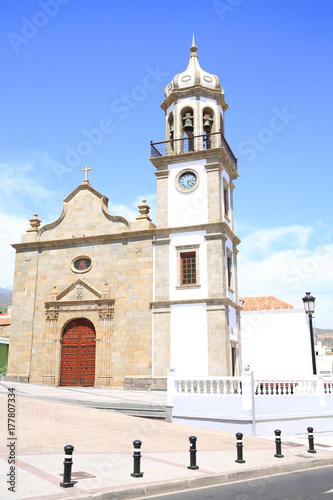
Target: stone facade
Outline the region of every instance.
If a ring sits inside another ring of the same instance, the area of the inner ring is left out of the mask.
[[[153,267],[152,245],[154,224],[147,218],[130,223],[124,219],[112,217],[107,210],[107,199],[91,187],[88,183],[84,182],[65,200],[63,213],[56,222],[22,237],[23,242],[14,246],[17,252],[14,287],[11,350],[7,380],[28,380],[33,383],[59,384],[62,335],[65,326],[75,318],[86,318],[93,323],[96,333],[96,371],[95,386],[123,385],[125,376],[151,376],[152,363],[151,344],[151,313],[149,305],[152,299]],[[84,273],[73,268],[73,262],[82,255],[91,259],[91,267]]]

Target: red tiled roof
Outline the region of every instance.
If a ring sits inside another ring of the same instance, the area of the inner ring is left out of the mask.
[[[244,311],[261,310],[286,309],[291,309],[295,307],[275,297],[271,296],[267,296],[265,297],[251,297],[241,298],[244,300],[243,309]]]
[[[10,325],[11,323],[11,317],[6,315],[0,315],[0,326],[6,325]]]

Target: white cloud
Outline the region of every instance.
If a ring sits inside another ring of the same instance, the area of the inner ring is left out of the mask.
[[[290,228],[277,228],[274,236],[274,229],[269,229],[266,235],[264,230],[256,232],[250,237],[243,238],[248,246],[245,252],[240,249],[238,264],[239,290],[240,296],[258,296],[273,295],[299,307],[303,307],[302,299],[306,291],[310,291],[316,298],[316,309],[317,325],[321,327],[333,328],[333,292],[332,288],[333,276],[333,244],[329,241],[315,241],[311,228],[298,226],[290,226]],[[280,238],[284,239],[288,234],[293,236],[291,244],[294,248],[276,250],[272,244],[273,240],[278,248],[281,242]],[[258,259],[257,248],[260,241],[267,242],[265,257]],[[309,250],[305,245],[315,247]],[[259,234],[262,238],[255,238]],[[270,247],[271,251],[267,254]]]
[[[28,161],[29,162],[17,163],[4,163],[0,164],[1,184],[2,203],[5,204],[8,200],[12,201],[13,197],[17,194],[21,197],[25,195],[31,200],[38,201],[42,201],[49,200],[54,193],[46,188],[36,181],[36,167],[34,162]]]
[[[0,253],[1,257],[0,266],[0,287],[12,289],[13,285],[15,258],[15,250],[11,247],[11,243],[16,243],[20,242],[20,237],[26,230],[29,226],[29,222],[25,219],[12,215],[0,214]]]
[[[148,194],[147,195],[139,196],[135,199],[133,203],[129,205],[117,204],[113,203],[109,201],[108,210],[113,215],[119,215],[124,217],[128,220],[133,222],[138,217],[139,213],[137,206],[142,203],[143,198],[151,208],[149,215],[153,222],[156,222],[156,194]]]
[[[138,212],[133,208],[131,206],[127,206],[122,204],[117,204],[110,202],[109,202],[108,206],[108,210],[111,215],[124,217],[129,221],[134,221],[136,217]]]
[[[286,226],[256,230],[250,234],[242,238],[241,250],[243,255],[247,258],[253,258],[256,260],[267,255],[278,246],[281,249],[297,248],[306,246],[313,231],[312,227],[296,225]]]

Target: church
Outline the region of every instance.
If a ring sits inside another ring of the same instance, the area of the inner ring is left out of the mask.
[[[149,217],[149,207],[144,199],[138,207],[138,216],[134,222],[108,212],[108,198],[90,184],[88,167],[84,168],[85,178],[64,200],[62,213],[55,222],[42,226],[36,214],[30,221],[30,227],[19,243],[12,245],[16,250],[16,260],[7,380],[53,385],[166,389],[166,375],[172,367],[178,374],[202,376],[222,376],[239,375],[241,366],[240,311],[237,286],[237,245],[241,242],[234,233],[233,200],[234,181],[238,176],[236,159],[225,138],[224,117],[228,106],[218,77],[200,68],[194,36],[187,69],[174,77],[165,90],[165,97],[161,106],[165,114],[165,141],[151,144],[151,161],[157,182],[157,217],[156,226]]]

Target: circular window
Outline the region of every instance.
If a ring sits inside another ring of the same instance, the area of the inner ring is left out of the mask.
[[[193,191],[197,187],[199,183],[199,179],[198,174],[193,170],[187,169],[182,171],[177,175],[176,180],[176,186],[178,190],[184,193],[188,193]]]
[[[203,77],[205,81],[210,82],[212,82],[213,81],[211,77],[209,76],[204,75],[206,76]]]
[[[90,270],[92,266],[92,262],[90,258],[87,256],[79,256],[74,259],[71,264],[71,268],[73,272],[78,273],[84,273]]]
[[[186,75],[184,76],[180,79],[184,82],[188,82],[187,81],[191,80],[191,76],[190,75]]]

